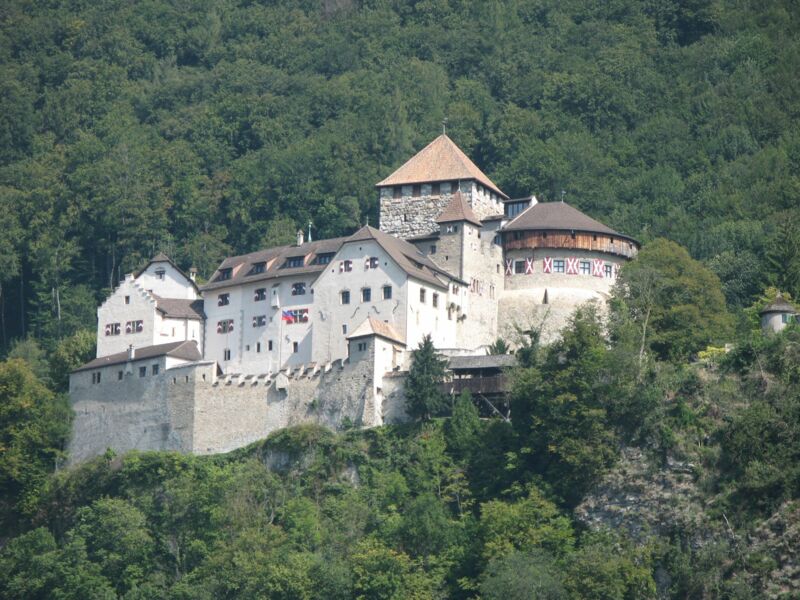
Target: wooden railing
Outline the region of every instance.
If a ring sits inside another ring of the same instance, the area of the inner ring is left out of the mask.
[[[507,393],[509,389],[509,383],[507,375],[502,374],[496,376],[453,379],[452,381],[442,384],[442,388],[445,393],[457,395],[467,388],[472,394],[494,395]]]

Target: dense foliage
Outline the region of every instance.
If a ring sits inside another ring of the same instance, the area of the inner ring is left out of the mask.
[[[5,221],[0,236],[0,337],[6,349],[11,339],[33,333],[47,347],[92,322],[96,303],[123,275],[163,248],[185,268],[194,263],[206,277],[224,255],[287,240],[286,234],[312,220],[314,237],[348,233],[367,219],[377,222],[376,182],[438,134],[446,117],[449,135],[512,197],[535,192],[544,200],[561,197],[616,228],[645,240],[659,235],[677,241],[721,277],[729,304],[747,307],[767,282],[797,296],[800,291],[800,235],[795,217],[800,159],[797,4],[786,0],[765,3],[728,0],[618,0],[601,3],[553,0],[281,0],[276,2],[152,1],[40,2],[9,0],[0,9],[0,206]]]

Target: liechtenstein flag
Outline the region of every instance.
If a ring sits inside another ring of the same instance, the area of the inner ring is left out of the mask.
[[[282,311],[282,320],[290,324],[294,323],[295,319],[294,315],[292,311],[291,311],[286,310]]]

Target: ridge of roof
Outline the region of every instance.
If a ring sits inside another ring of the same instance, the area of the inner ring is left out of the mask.
[[[539,230],[563,230],[568,231],[572,230],[606,234],[620,237],[639,244],[634,238],[618,232],[603,224],[563,201],[556,201],[552,202],[539,202],[527,208],[503,227],[500,231]]]
[[[369,316],[350,334],[347,337],[347,339],[352,339],[374,335],[404,344],[405,341],[392,325]]]
[[[347,243],[372,239],[378,243],[407,274],[442,288],[446,288],[448,284],[440,280],[438,276],[445,277],[448,281],[454,277],[448,273],[423,254],[416,246],[409,242],[393,236],[369,226],[365,225],[346,240]]]
[[[197,361],[202,359],[196,340],[184,340],[136,348],[133,361],[149,359],[162,356],[184,359],[190,361]],[[100,368],[128,362],[128,350],[94,359],[72,371],[73,373],[96,368]]]
[[[777,312],[781,313],[786,312],[797,314],[797,310],[793,304],[785,299],[782,294],[778,294],[775,299],[764,307],[759,313],[760,314],[772,313]]]
[[[436,221],[438,223],[445,223],[459,221],[466,221],[480,227],[482,222],[480,221],[459,190],[453,196],[449,203]]]
[[[473,161],[444,133],[437,137],[403,164],[387,177],[378,183],[376,187],[445,181],[474,179],[498,194],[503,198],[508,198],[490,178],[477,167]]]

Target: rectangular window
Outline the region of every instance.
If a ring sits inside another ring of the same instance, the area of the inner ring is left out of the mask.
[[[402,196],[402,187],[400,186],[397,186],[393,187],[393,198],[396,199],[400,199]]]
[[[445,232],[448,233],[457,233],[458,231],[458,226],[454,224],[447,224],[445,228]]]
[[[110,336],[119,335],[121,331],[121,327],[120,323],[110,323],[105,325],[105,335]]]
[[[147,368],[146,366],[143,366],[139,367],[139,377],[142,378],[146,376],[147,372]]]
[[[613,275],[613,269],[612,265],[608,264],[604,264],[604,276],[610,279]]]
[[[431,195],[439,195],[440,193],[440,184],[438,183],[433,183],[431,186]]]
[[[363,288],[361,291],[361,301],[364,302],[370,302],[371,300],[371,288]]]
[[[460,288],[458,285],[454,284],[452,289],[452,293],[457,296],[460,292]]]
[[[379,266],[379,259],[376,257],[370,257],[368,260],[368,268],[373,269],[377,269]]]
[[[439,294],[437,293],[433,293],[432,296],[432,306],[435,308],[439,307],[438,306]]]
[[[223,354],[223,360],[225,361],[229,361],[231,358],[231,350],[229,349],[224,349]]]
[[[583,275],[590,275],[591,273],[591,265],[589,261],[580,261],[579,270],[580,268],[580,274]]]
[[[317,255],[315,259],[315,263],[319,265],[324,265],[329,264],[332,260],[334,253],[323,253],[318,255]]]
[[[382,289],[383,293],[383,298],[384,300],[388,300],[392,298],[392,286],[388,285],[384,285]]]
[[[412,196],[415,197],[419,197],[421,193],[421,185],[417,184],[412,186]]]
[[[272,351],[273,349],[273,342],[272,340],[268,340],[268,351]]]
[[[258,342],[256,344],[256,352],[259,353],[261,352],[261,344],[262,343]]]
[[[253,317],[252,321],[253,327],[262,327],[266,326],[267,322],[267,318],[266,315],[258,315]]]
[[[138,333],[143,331],[143,320],[137,320],[135,321],[130,321],[126,322],[125,330],[126,334]]]
[[[554,259],[553,262],[553,272],[556,273],[564,273],[565,271],[565,261],[562,259]]]
[[[292,283],[291,294],[294,296],[305,295],[306,291],[306,284],[303,282]]]
[[[92,383],[95,384],[99,384],[101,381],[101,372],[97,372],[92,374]]]
[[[234,329],[234,323],[232,319],[227,319],[225,320],[218,321],[217,328],[217,333],[223,334],[232,332]]]
[[[266,269],[266,262],[255,262],[248,273],[248,275],[252,275],[264,273]]]
[[[360,351],[366,351],[367,347],[367,343],[365,342],[359,342],[357,345],[357,350]]]
[[[153,364],[151,368],[152,374],[153,375],[158,375],[159,373],[159,365],[157,364]]]
[[[232,268],[223,268],[219,270],[219,274],[215,281],[222,281],[231,279],[232,275]]]
[[[425,303],[426,299],[426,290],[423,288],[421,288],[419,294],[419,298],[421,303]]]
[[[289,324],[304,323],[308,323],[308,311],[307,307],[302,309],[288,310],[284,310],[281,317],[283,321]]]
[[[267,296],[266,292],[266,288],[257,288],[259,289],[254,290],[254,301],[258,302],[259,301],[265,301]]]
[[[430,246],[430,254],[435,254],[437,250],[437,246],[434,244]]]
[[[284,263],[283,268],[298,268],[303,266],[304,262],[304,256],[296,256],[287,258],[286,262]]]
[[[352,270],[352,260],[344,260],[339,262],[339,271],[340,273],[347,272],[351,272]]]
[[[229,293],[225,293],[223,294],[219,294],[218,297],[218,306],[225,306],[230,304],[230,295]]]
[[[155,271],[156,278],[160,280],[164,280],[165,278],[165,270],[163,269],[159,269]]]
[[[299,351],[299,344],[296,340],[295,342],[292,342],[293,352],[294,353],[298,353]]]
[[[514,263],[514,273],[517,274],[524,274],[525,272],[525,261],[523,260],[516,260]]]
[[[345,305],[350,303],[350,293],[348,290],[344,290],[340,292],[340,298],[341,304]]]
[[[118,370],[118,380],[123,380],[124,374],[124,372],[120,370],[119,372]]]
[[[130,304],[130,296],[125,296],[125,304],[128,305]]]

